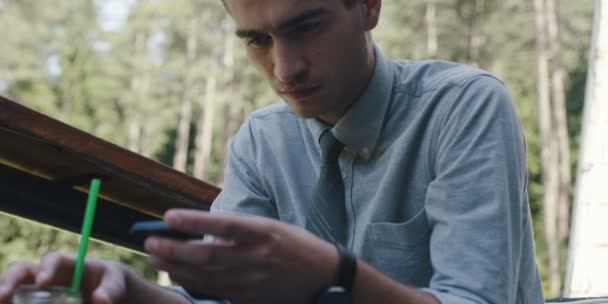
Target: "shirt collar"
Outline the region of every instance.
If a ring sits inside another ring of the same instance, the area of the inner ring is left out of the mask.
[[[367,159],[371,156],[377,145],[381,129],[392,94],[392,90],[394,78],[393,62],[389,59],[374,44],[375,64],[374,73],[366,89],[360,97],[331,130],[336,138],[345,144],[346,148],[358,153],[362,157]],[[322,122],[315,118],[306,119],[309,128],[318,144],[321,133],[330,127]]]

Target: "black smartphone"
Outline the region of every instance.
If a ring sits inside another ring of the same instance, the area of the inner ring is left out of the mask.
[[[159,220],[157,221],[147,221],[137,222],[131,227],[130,234],[143,248],[143,244],[146,238],[153,235],[156,236],[181,240],[203,239],[203,235],[191,233],[175,230],[169,227],[164,221]]]
[[[143,248],[143,244],[146,238],[152,235],[180,240],[189,240],[202,239],[204,235],[200,234],[189,233],[172,229],[163,221],[160,220],[156,221],[144,221],[133,224],[129,233]],[[193,298],[201,300],[203,299],[212,300],[220,300],[222,299],[210,295],[193,292],[186,290]]]

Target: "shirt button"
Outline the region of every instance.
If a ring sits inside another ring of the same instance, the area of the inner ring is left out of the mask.
[[[361,154],[364,158],[368,158],[370,155],[370,150],[367,148],[363,148],[361,152]]]

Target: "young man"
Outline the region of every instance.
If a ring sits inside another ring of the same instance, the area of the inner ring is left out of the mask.
[[[520,125],[503,84],[488,73],[460,65],[442,62],[392,62],[372,42],[370,32],[378,22],[382,0],[224,0],[224,4],[237,24],[237,35],[243,39],[248,55],[284,101],[252,113],[231,143],[225,187],[213,205],[211,214],[192,210],[170,210],[164,220],[175,229],[214,235],[214,242],[187,243],[152,237],[145,242],[152,266],[169,272],[174,280],[189,290],[211,294],[239,303],[349,303],[351,295],[354,303],[543,303],[542,289],[535,263],[527,191],[524,143]],[[147,282],[125,267],[114,262],[90,260],[83,293],[99,303],[189,303],[182,295]],[[69,282],[72,258],[55,253],[45,256],[40,265],[18,263],[8,269],[0,279],[0,301],[5,301],[18,284],[35,281],[39,285]]]

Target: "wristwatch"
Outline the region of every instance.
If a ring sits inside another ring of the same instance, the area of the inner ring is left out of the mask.
[[[357,258],[349,251],[340,245],[341,244],[334,243],[338,251],[339,257],[339,263],[337,273],[333,283],[320,294],[317,298],[316,304],[352,304],[352,295],[351,293],[353,284],[357,269]]]

